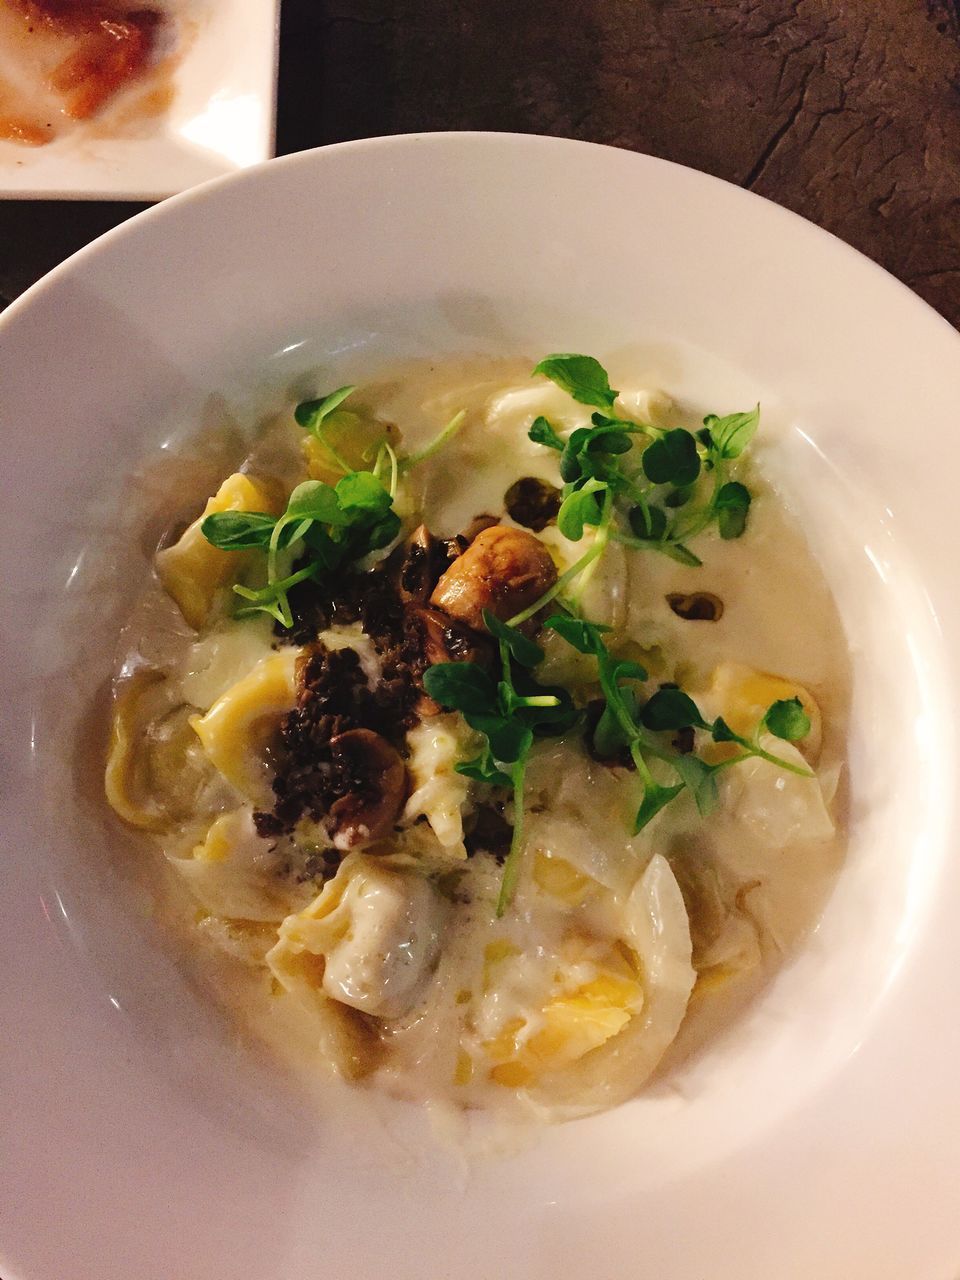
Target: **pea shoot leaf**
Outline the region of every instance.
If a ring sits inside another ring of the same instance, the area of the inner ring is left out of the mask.
[[[550,355],[538,363],[532,373],[547,376],[580,403],[596,406],[601,409],[611,409],[618,393],[611,389],[607,372],[594,357],[567,353]]]
[[[750,443],[758,428],[760,412],[758,404],[752,411],[731,414],[721,418],[714,415],[708,415],[704,420],[704,426],[709,433],[712,450],[722,459],[734,459],[740,456]]]
[[[581,653],[595,655],[604,648],[602,635],[611,631],[610,627],[603,624],[594,623],[587,620],[575,618],[567,614],[554,614],[545,620],[544,627],[553,630]]]
[[[565,443],[545,417],[541,415],[535,419],[528,431],[528,438],[532,441],[561,452],[565,449]]]
[[[764,716],[762,725],[778,738],[791,742],[801,740],[810,732],[811,722],[798,697],[774,702]]]
[[[742,535],[746,527],[747,517],[751,502],[751,496],[747,488],[740,482],[732,481],[721,486],[714,501],[714,505],[718,515],[718,526],[721,537],[726,540],[738,538]]]
[[[337,491],[325,483],[311,480],[302,483],[294,488],[289,498],[283,520],[308,518],[330,525],[344,525],[350,522],[349,516],[342,510]]]
[[[671,484],[677,487],[692,485],[700,474],[701,466],[696,440],[690,432],[678,428],[669,431],[651,443],[643,452],[642,463],[644,473],[650,481],[656,484]]]
[[[268,513],[252,512],[218,512],[204,518],[201,524],[201,532],[208,542],[222,550],[235,551],[250,549],[267,549],[277,519]]]
[[[590,478],[582,487],[571,492],[564,498],[557,515],[557,527],[564,537],[572,541],[578,541],[582,539],[585,526],[597,526],[601,523],[602,513],[601,501],[597,495],[607,487],[601,482]]]
[[[428,695],[443,706],[472,715],[487,715],[497,706],[497,688],[489,674],[476,664],[468,662],[434,664],[424,674],[424,687]]]
[[[645,541],[660,541],[666,533],[667,520],[665,512],[661,508],[648,503],[646,507],[638,506],[632,508],[629,514],[629,520],[631,528],[636,537]]]
[[[471,779],[492,785],[505,786],[511,786],[511,778],[497,767],[488,748],[485,753],[471,761],[462,762],[455,765],[456,772]]]
[[[641,712],[641,720],[646,728],[656,731],[677,730],[690,727],[707,729],[709,725],[704,720],[694,701],[682,689],[667,686],[661,688],[646,702]]]
[[[650,782],[645,785],[643,797],[635,819],[634,828],[634,835],[640,832],[651,820],[658,813],[684,789],[684,782],[669,786],[663,786],[655,782]]]
[[[302,402],[296,406],[294,414],[295,420],[302,427],[314,433],[321,426],[325,419],[341,405],[357,388],[353,385],[347,385],[339,388],[323,397]]]
[[[716,779],[716,766],[707,763],[692,753],[678,755],[671,763],[692,794],[700,815],[704,817],[709,815],[716,807],[719,802],[719,797]]]

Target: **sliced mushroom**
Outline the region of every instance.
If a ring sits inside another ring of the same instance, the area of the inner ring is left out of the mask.
[[[330,746],[335,766],[340,774],[345,793],[333,803],[329,812],[334,846],[342,852],[384,838],[392,830],[406,799],[407,779],[405,766],[397,751],[380,735],[370,729],[347,730],[330,740]]]
[[[443,572],[461,555],[468,545],[468,539],[462,536],[442,540],[435,537],[422,523],[414,532],[402,551],[397,574],[397,588],[401,601],[405,604],[425,604]]]
[[[717,621],[723,616],[724,604],[720,598],[710,592],[696,592],[691,594],[677,593],[670,593],[665,597],[672,611],[681,619],[694,621]]]
[[[523,477],[510,486],[505,495],[504,499],[506,510],[513,520],[538,533],[554,520],[560,508],[561,502],[561,493],[559,489],[545,481],[534,477]]]
[[[504,621],[531,605],[557,581],[557,571],[546,547],[532,533],[500,525],[496,525],[481,532],[463,554],[459,556],[441,577],[430,598],[431,604],[476,630],[484,630],[482,613],[485,608]]]
[[[411,536],[404,550],[397,581],[399,596],[404,603],[425,603],[436,583],[440,570],[435,564],[435,540],[425,525],[421,524]]]

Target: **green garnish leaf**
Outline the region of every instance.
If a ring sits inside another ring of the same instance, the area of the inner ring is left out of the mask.
[[[485,608],[482,613],[484,623],[489,633],[506,645],[512,657],[524,667],[533,667],[543,660],[544,653],[540,646],[526,636],[517,628],[502,621]]]
[[[379,517],[391,509],[391,497],[378,478],[368,471],[357,471],[342,477],[337,483],[335,492],[337,501],[348,522],[356,518],[355,513],[367,512]]]
[[[618,393],[611,389],[607,372],[594,357],[575,354],[553,354],[540,361],[533,371],[533,375],[540,374],[546,376],[567,392],[578,402],[604,409],[612,408]]]
[[[590,435],[590,428],[577,428],[564,445],[559,463],[560,477],[566,483],[574,483],[581,478],[583,471],[580,455],[585,448]]]
[[[707,763],[692,753],[678,755],[671,763],[692,794],[700,815],[705,818],[714,810],[719,802],[719,797],[716,779],[716,766]]]
[[[492,756],[489,751],[471,761],[458,763],[454,767],[456,772],[473,780],[491,785],[504,786],[511,786],[511,778],[498,768],[493,760]]]
[[[722,717],[717,717],[711,728],[712,738],[717,742],[735,742],[745,746],[749,747],[747,740],[733,731]]]
[[[704,420],[704,425],[710,435],[713,451],[722,459],[734,459],[740,456],[750,443],[758,428],[760,412],[758,404],[752,411],[736,413],[720,418],[715,415],[709,415]]]
[[[303,402],[297,405],[294,414],[296,422],[302,427],[314,433],[324,420],[342,404],[356,389],[356,385],[346,385],[321,398]]]
[[[572,541],[578,541],[582,539],[585,526],[599,526],[602,516],[602,506],[597,494],[603,491],[606,487],[603,483],[594,479],[589,479],[582,487],[568,494],[561,504],[557,517],[557,526],[562,535]]]
[[[666,686],[659,689],[647,702],[641,710],[641,722],[649,729],[656,731],[677,730],[690,727],[706,729],[710,727],[704,719],[693,700],[679,688]]]
[[[594,623],[583,619],[578,619],[566,614],[556,614],[545,620],[544,627],[553,630],[582,654],[597,654],[603,647],[602,634],[610,632],[611,628],[603,624]]]
[[[468,717],[468,724],[487,735],[491,752],[496,759],[508,763],[515,763],[526,757],[532,745],[533,733],[529,727],[517,719],[490,717]]]
[[[693,498],[696,489],[692,485],[674,489],[663,498],[664,506],[671,509],[678,509],[686,505]]]
[[[701,466],[696,440],[690,432],[679,428],[669,431],[654,441],[643,451],[642,464],[644,473],[651,482],[657,484],[671,484],[679,488],[693,484],[700,474]]]
[[[291,494],[282,520],[286,521],[293,518],[314,520],[331,525],[344,525],[349,523],[349,519],[341,509],[337,491],[323,482],[309,480],[295,487]]]
[[[645,784],[642,801],[637,813],[634,825],[634,835],[640,832],[651,820],[658,813],[684,789],[684,782],[671,786],[663,786],[652,781]]]
[[[718,514],[718,526],[721,537],[726,540],[739,538],[745,530],[751,499],[750,491],[740,482],[732,481],[723,485],[717,493],[714,504]]]
[[[762,725],[778,738],[792,742],[801,740],[810,732],[811,722],[799,699],[795,697],[787,700],[780,700],[772,704],[763,718]]]
[[[666,555],[683,565],[691,567],[702,567],[702,561],[683,543],[672,543],[663,542],[659,548]]]
[[[208,542],[222,550],[237,551],[248,549],[267,549],[277,519],[268,513],[227,511],[212,514],[204,518],[201,524],[201,532]]]
[[[443,706],[472,715],[488,714],[496,706],[497,688],[489,674],[476,664],[468,662],[455,662],[432,665],[424,674],[424,687],[428,695]]]
[[[538,416],[534,421],[528,431],[528,438],[532,441],[561,452],[565,449],[565,443],[549,422],[544,416]]]

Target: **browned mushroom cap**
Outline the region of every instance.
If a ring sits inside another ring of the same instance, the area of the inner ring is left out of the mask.
[[[347,792],[334,802],[329,811],[333,843],[337,849],[345,851],[385,837],[392,830],[406,798],[407,786],[406,769],[397,751],[381,736],[372,730],[360,728],[347,731],[331,739],[330,747],[335,765]]]
[[[667,602],[673,612],[682,619],[696,621],[717,621],[723,616],[724,604],[720,598],[710,592],[696,592],[691,594],[669,593],[666,597]]]
[[[531,605],[557,581],[557,570],[545,546],[532,534],[522,530],[496,525],[481,532],[462,555],[455,560],[441,577],[430,598],[431,604],[476,630],[484,630],[482,611],[487,609],[503,621]]]

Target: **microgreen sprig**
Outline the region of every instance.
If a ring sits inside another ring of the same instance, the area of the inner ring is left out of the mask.
[[[498,642],[499,676],[498,680],[477,664],[466,662],[436,664],[428,669],[423,679],[427,694],[446,708],[460,711],[469,725],[485,737],[484,749],[477,758],[456,765],[457,772],[479,782],[512,788],[514,814],[511,844],[504,866],[496,912],[501,917],[515,894],[523,845],[525,781],[528,757],[535,737],[552,736],[570,728],[578,716],[568,692],[561,688],[547,688],[536,684],[529,671],[543,659],[543,650],[515,626],[484,610],[483,617],[487,630]]]
[[[629,751],[644,790],[634,823],[635,834],[685,789],[689,789],[702,815],[709,813],[717,802],[716,776],[724,769],[754,756],[799,776],[813,778],[812,771],[767,751],[759,742],[763,731],[790,742],[801,740],[810,731],[810,722],[798,698],[777,701],[769,707],[750,738],[735,733],[720,716],[712,723],[705,720],[692,698],[677,686],[665,685],[644,701],[636,685],[647,681],[647,673],[641,665],[612,657],[603,638],[610,628],[565,613],[549,617],[544,624],[580,652],[596,657],[604,707],[593,733],[593,745],[601,757],[615,757],[623,747]],[[742,750],[727,759],[711,763],[695,755],[673,752],[650,735],[690,728],[708,731],[715,742],[735,742]],[[665,786],[653,778],[649,765],[650,758],[669,762],[679,781]]]
[[[559,353],[541,361],[533,371],[554,381],[580,403],[597,406],[589,428],[577,428],[566,441],[543,415],[536,419],[527,433],[531,440],[560,453],[559,468],[564,487],[557,525],[564,537],[579,542],[586,527],[600,527],[604,491],[613,494],[615,501],[605,538],[635,549],[655,550],[693,568],[702,562],[686,543],[715,523],[722,538],[729,540],[743,535],[752,497],[743,482],[728,479],[729,463],[744,454],[759,424],[759,408],[722,417],[708,415],[697,434],[681,428],[669,429],[612,415],[618,393],[610,387],[608,374],[593,357]],[[714,474],[710,495],[699,506],[695,500],[702,475]],[[647,438],[635,466],[637,436]]]
[[[236,611],[239,618],[264,611],[288,629],[294,624],[287,591],[298,582],[319,577],[391,543],[400,531],[400,520],[392,508],[391,496],[372,472],[354,471],[343,477],[334,487],[319,481],[306,481],[293,489],[283,513],[278,518],[262,512],[223,512],[207,516],[200,525],[204,538],[222,550],[258,549],[266,553],[267,584],[257,590],[237,583],[232,589],[246,603]],[[280,555],[296,548],[310,558],[307,564],[293,573],[282,573]]]

